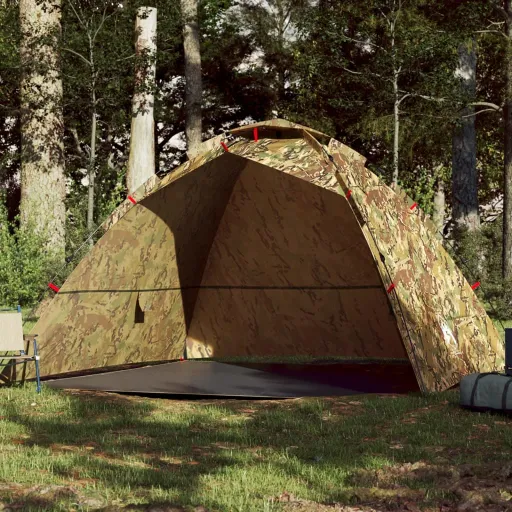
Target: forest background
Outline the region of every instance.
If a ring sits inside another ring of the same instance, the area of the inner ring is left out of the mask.
[[[134,95],[149,87],[154,100],[155,173],[163,177],[185,161],[194,144],[244,123],[280,117],[323,131],[368,157],[368,167],[390,185],[403,187],[433,219],[447,249],[453,254],[470,283],[481,282],[477,291],[495,319],[512,319],[512,8],[509,1],[493,0],[191,0],[127,1],[93,0],[0,0],[0,304],[31,306],[53,292],[46,287],[50,279],[64,280],[93,242],[98,225],[126,198]],[[135,53],[135,22],[140,6],[157,7],[156,54]],[[156,80],[148,84],[136,78],[145,60],[156,66]],[[194,70],[190,58],[201,58]]]

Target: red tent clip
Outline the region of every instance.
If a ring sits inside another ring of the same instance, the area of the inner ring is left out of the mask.
[[[52,283],[48,283],[48,287],[56,293],[58,293],[60,290],[60,288],[54,284]]]
[[[472,290],[476,290],[480,285],[481,284],[480,281],[475,282],[472,286],[471,285]]]
[[[229,152],[229,150],[226,144],[222,141],[220,143],[223,148],[225,152]]]
[[[130,195],[127,196],[128,200],[134,204],[137,204],[137,201]]]
[[[387,287],[387,292],[388,294],[392,292],[391,291],[395,288],[395,284],[393,283],[392,282],[388,288]]]
[[[256,143],[259,139],[258,134],[258,129],[256,126],[253,130],[254,141],[255,139]]]
[[[349,189],[346,194],[346,198],[349,199],[352,193],[353,192]]]
[[[410,209],[411,211],[415,209],[417,207],[417,203],[415,202],[411,205]]]

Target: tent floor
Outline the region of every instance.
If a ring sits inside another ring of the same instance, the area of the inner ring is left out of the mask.
[[[95,390],[132,393],[176,395],[219,396],[263,398],[281,398],[309,396],[339,396],[369,393],[402,393],[419,390],[411,366],[404,364],[321,363],[307,364],[253,363],[228,364],[211,361],[196,361],[188,360],[129,369],[71,377],[65,377],[46,381],[46,385],[53,388]]]

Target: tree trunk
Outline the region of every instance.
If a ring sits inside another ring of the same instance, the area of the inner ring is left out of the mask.
[[[472,231],[480,229],[480,221],[478,199],[478,176],[476,166],[476,137],[474,107],[468,106],[463,109],[453,133],[452,175],[453,219],[457,229],[466,229]],[[476,40],[471,40],[459,46],[459,63],[455,74],[461,81],[461,91],[467,104],[474,101],[476,93]]]
[[[95,175],[96,153],[96,143],[97,125],[96,110],[97,106],[96,89],[96,73],[94,55],[94,41],[89,33],[89,58],[91,74],[91,105],[92,109],[91,122],[90,152],[88,170],[88,198],[87,221],[87,229],[90,236],[92,234],[94,227],[94,211],[95,189]],[[90,244],[92,247],[93,241],[91,238]]]
[[[393,83],[394,87],[395,96],[393,112],[394,125],[393,136],[393,173],[391,186],[394,190],[398,184],[399,170],[399,148],[400,114],[399,107],[400,103],[400,99],[398,97],[398,83],[396,75]]]
[[[137,36],[136,43],[136,51],[138,62],[136,73],[136,84],[132,104],[132,113],[130,151],[127,173],[127,192],[132,193],[155,173],[155,154],[154,95],[156,64],[156,34],[157,8],[139,7],[135,27]]]
[[[394,97],[393,112],[393,173],[392,177],[391,188],[395,189],[398,184],[399,172],[399,146],[400,124],[400,104],[405,98],[405,96],[399,97],[399,80],[401,69],[397,63],[395,39],[395,34],[396,22],[398,17],[399,11],[395,13],[394,19],[389,24],[391,39],[391,53],[393,72],[393,97]]]
[[[88,199],[87,222],[87,228],[89,235],[92,233],[94,226],[94,213],[95,171],[96,149],[96,140],[97,122],[95,109],[93,109],[91,121],[91,135],[90,154],[88,170]],[[95,103],[95,94],[93,94],[93,103]],[[91,244],[92,246],[92,239]]]
[[[45,238],[47,247],[60,259],[64,259],[65,243],[65,223],[66,215],[65,204],[64,149],[63,140],[62,85],[58,54],[58,46],[61,30],[61,0],[20,0],[20,14],[21,42],[20,51],[22,74],[20,93],[21,97],[21,204],[20,209],[22,225],[31,226]]]
[[[506,23],[507,49],[505,66],[506,72],[506,95],[504,107],[504,128],[505,136],[504,171],[504,199],[503,222],[503,277],[507,279],[512,278],[512,0],[505,0],[504,5],[506,13]]]
[[[202,139],[202,121],[201,117],[202,99],[202,85],[201,66],[200,41],[198,19],[198,0],[181,0],[181,7],[183,22],[184,52],[185,58],[186,100],[186,128],[185,128],[188,152],[189,159],[197,155]]]
[[[442,234],[444,226],[445,212],[445,207],[446,205],[445,198],[444,181],[440,177],[437,182],[437,186],[434,197],[434,204],[433,221],[436,228],[439,238],[442,238]]]

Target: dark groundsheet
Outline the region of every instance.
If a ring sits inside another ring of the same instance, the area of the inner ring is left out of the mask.
[[[404,393],[418,390],[412,367],[406,364],[317,363],[309,364],[253,363],[228,364],[211,361],[199,361],[188,360],[74,377],[65,377],[45,381],[45,385],[54,388],[94,390],[146,394],[185,395],[266,398],[281,398],[309,396],[340,396],[369,393]]]

